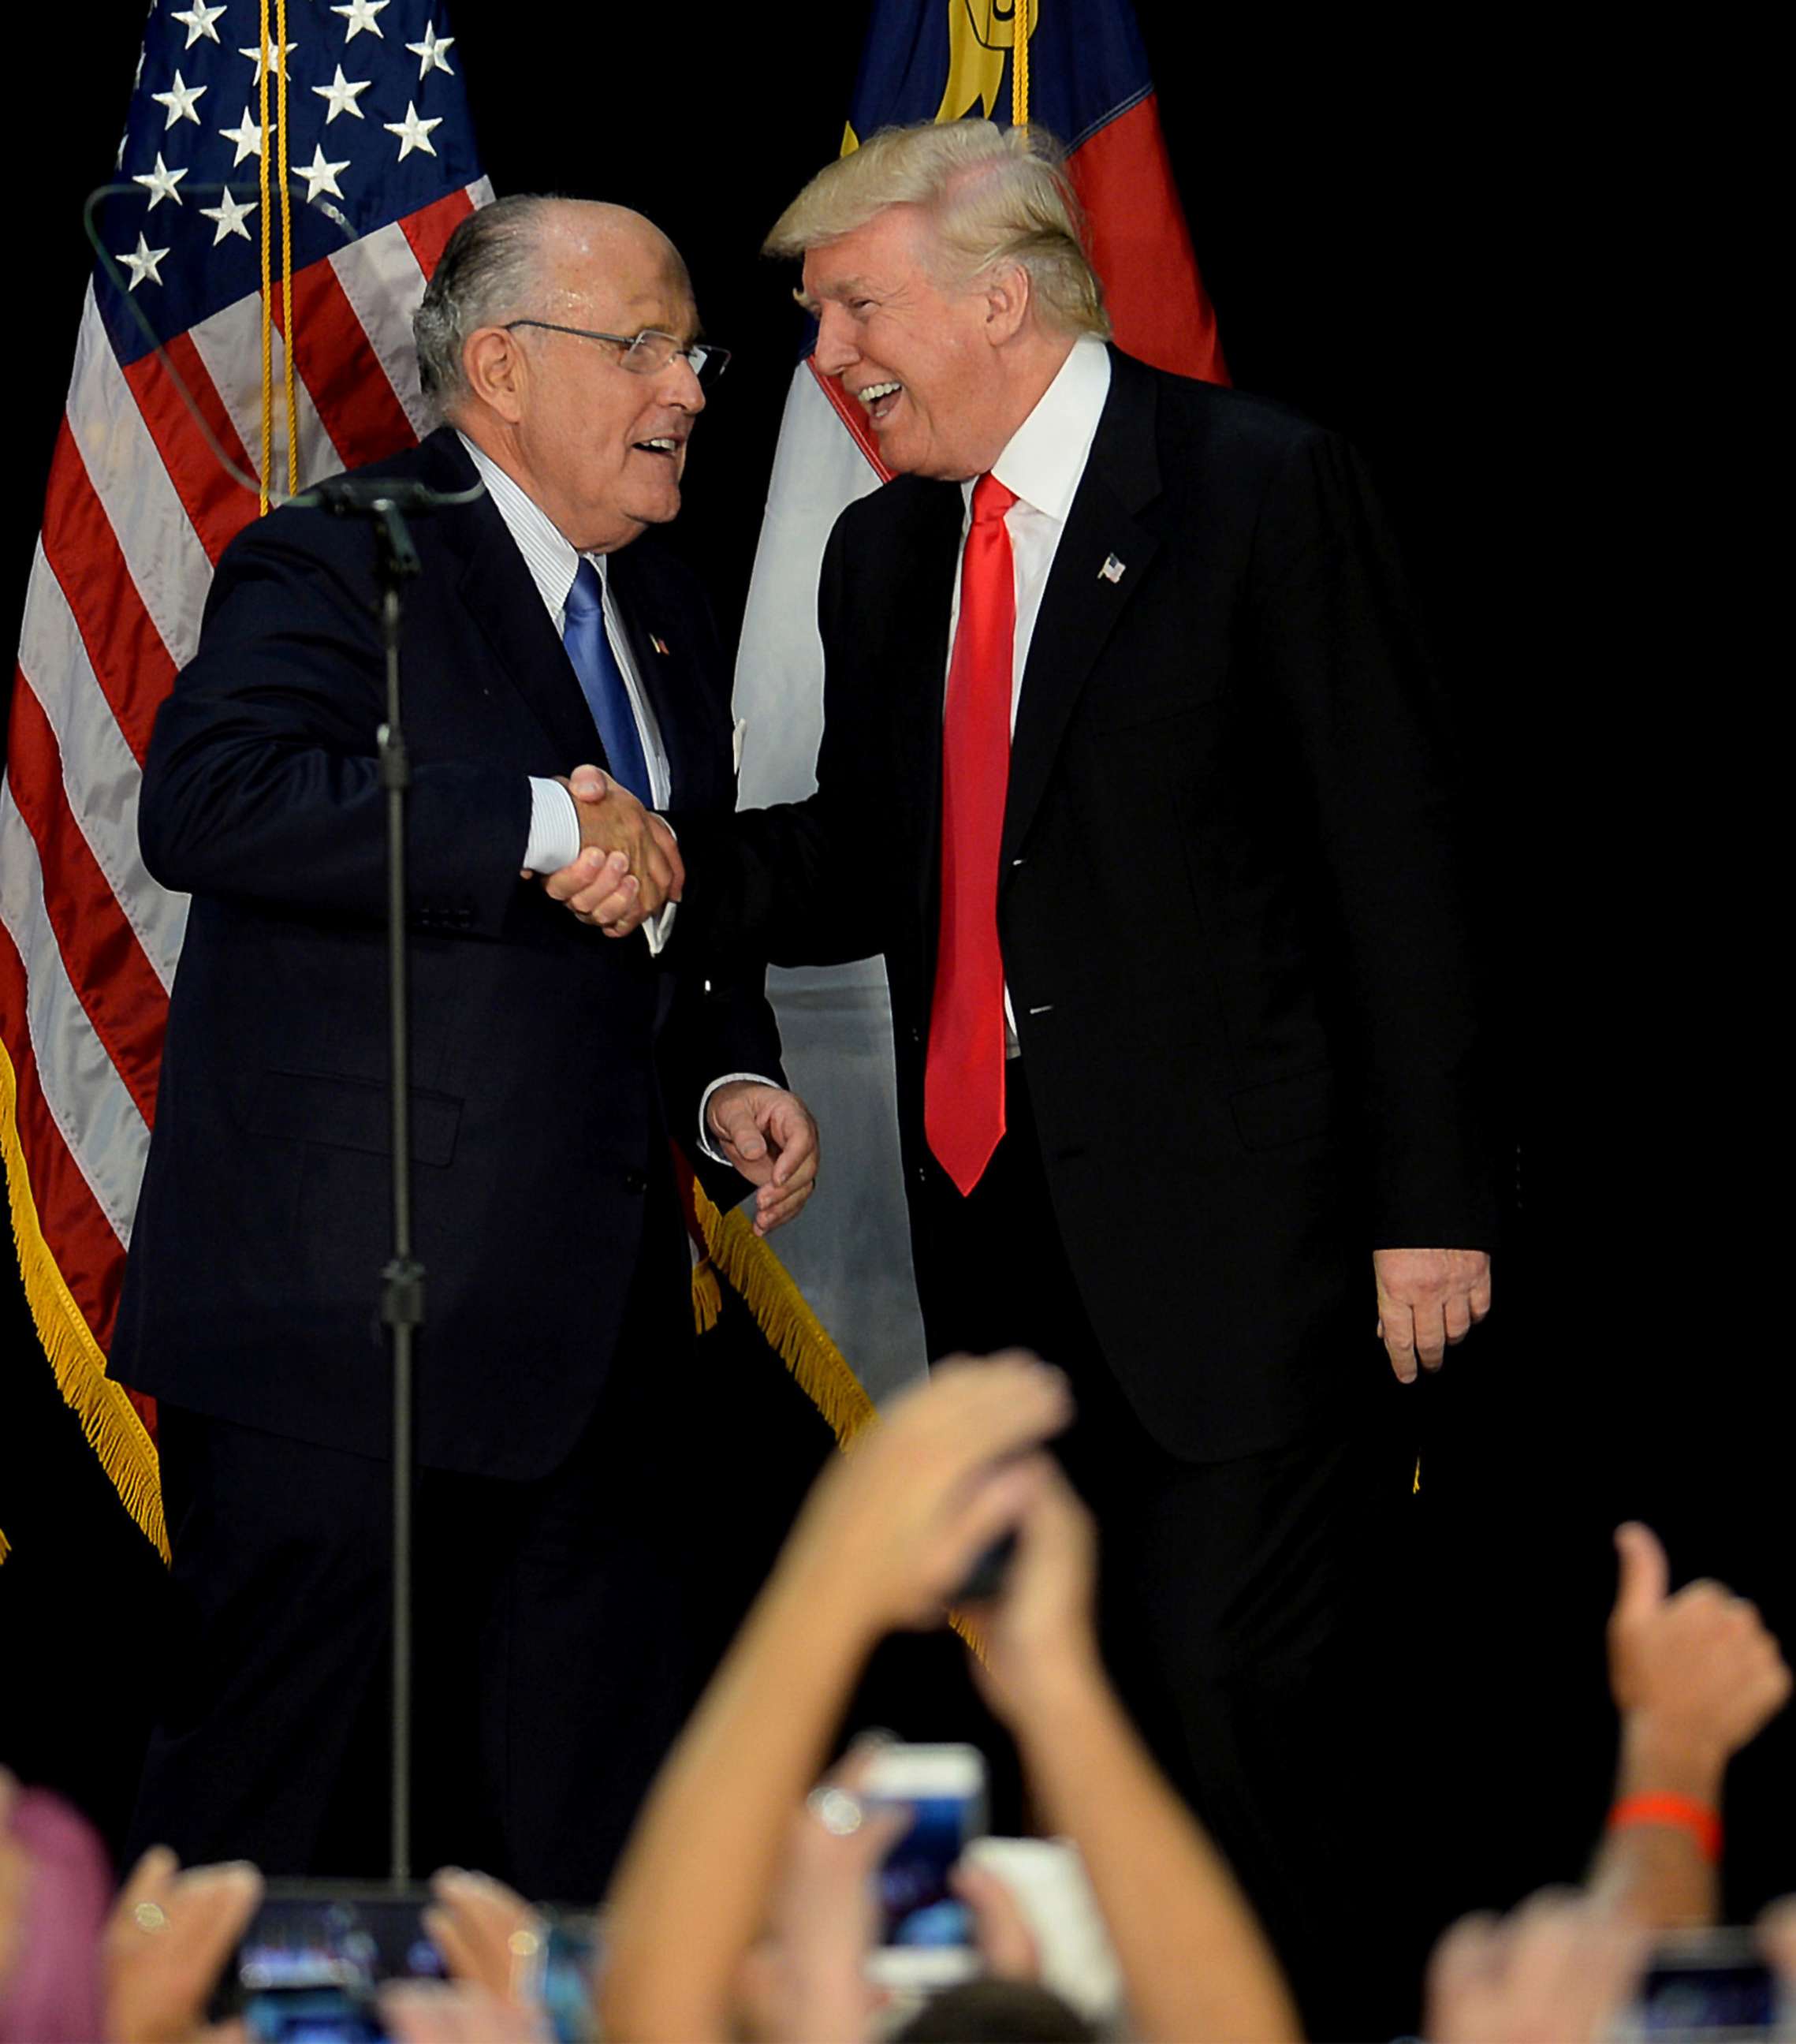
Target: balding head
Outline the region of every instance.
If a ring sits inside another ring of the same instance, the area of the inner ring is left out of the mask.
[[[650,284],[656,292],[691,298],[689,279],[683,259],[669,238],[647,217],[627,208],[602,202],[550,199],[543,201],[530,232],[535,252],[530,278],[536,295],[529,310],[533,316],[567,324],[590,325],[595,286],[611,292],[618,283]]]
[[[646,268],[689,290],[684,263],[671,242],[643,215],[610,203],[526,194],[501,199],[476,210],[461,223],[446,246],[413,321],[421,390],[444,417],[452,416],[466,388],[462,349],[477,329],[524,315],[571,321],[568,311],[545,310],[553,295],[565,308],[576,302],[582,276]]]
[[[465,220],[449,243],[415,321],[423,386],[446,417],[516,479],[577,548],[607,551],[677,514],[687,438],[704,398],[684,349],[697,337],[697,317],[685,266],[673,244],[651,221],[627,209],[601,202],[531,197],[501,201]],[[659,359],[629,350],[627,343],[646,332],[670,336],[679,350]]]

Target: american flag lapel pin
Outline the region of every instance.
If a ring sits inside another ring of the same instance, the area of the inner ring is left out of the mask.
[[[650,644],[658,655],[666,657],[669,655],[670,650],[666,643],[658,636],[650,634]]]
[[[1119,583],[1125,571],[1126,564],[1112,552],[1107,555],[1099,571],[1099,578],[1112,584]]]

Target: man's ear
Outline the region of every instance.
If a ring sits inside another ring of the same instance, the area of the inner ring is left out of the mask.
[[[980,285],[985,306],[984,336],[992,345],[1003,345],[1015,336],[1028,321],[1032,307],[1032,280],[1027,270],[1019,263],[996,271]]]
[[[470,394],[513,425],[521,419],[528,367],[525,355],[512,334],[501,326],[480,328],[463,343],[462,371]]]

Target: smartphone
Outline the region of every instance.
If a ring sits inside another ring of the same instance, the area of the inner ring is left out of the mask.
[[[970,1744],[889,1745],[875,1754],[860,1793],[863,1802],[872,1807],[903,1806],[911,1813],[911,1823],[884,1861],[878,1877],[882,1923],[880,1946],[869,1956],[868,1975],[877,1984],[890,1988],[934,1988],[970,1978],[980,1970],[969,1911],[948,1887],[948,1875],[968,1844],[986,1831],[987,1776],[982,1755]]]
[[[596,2044],[599,2036],[593,1995],[599,1947],[596,1917],[589,1911],[558,1911],[551,1915],[535,1988],[556,2044]]]
[[[383,2035],[374,2000],[381,1982],[397,1978],[447,1979],[447,1965],[420,1920],[432,1900],[427,1892],[293,1881],[271,1885],[222,1981],[213,2008],[215,2020],[241,2013],[249,2036],[257,2044],[372,2044]]]
[[[1620,2019],[1613,2034],[1618,2040],[1702,2040],[1702,2044],[1722,2044],[1722,2040],[1763,2038],[1778,2032],[1784,2011],[1779,1983],[1747,1931],[1717,1929],[1666,1938],[1658,1946],[1633,2004]]]
[[[386,2036],[373,1991],[326,1986],[305,1989],[280,1989],[246,1997],[241,2018],[249,2044],[386,2044]]]

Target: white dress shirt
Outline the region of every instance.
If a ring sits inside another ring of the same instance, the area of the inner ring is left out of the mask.
[[[559,637],[565,632],[566,603],[582,557],[521,486],[467,436],[457,432],[523,558]],[[650,775],[650,809],[666,809],[671,790],[670,766],[652,708],[643,688],[609,587],[606,555],[587,553],[599,573],[607,637],[626,686]],[[532,816],[521,866],[538,874],[553,873],[573,863],[581,847],[575,798],[558,781],[530,776]],[[744,1072],[724,1074],[708,1084],[700,1103],[699,1130],[701,1148],[718,1162],[730,1162],[711,1140],[707,1109],[718,1088],[740,1078],[773,1087],[777,1082],[760,1074]],[[670,932],[677,904],[670,901],[642,925],[651,953],[658,953]]]
[[[1029,652],[1046,583],[1073,501],[1084,473],[1111,382],[1111,362],[1105,344],[1092,336],[1077,339],[1053,382],[996,460],[991,471],[1016,498],[1004,519],[1011,547],[1015,600],[1011,722],[1013,736]],[[1004,991],[1007,1056],[1016,1056],[1019,1048],[1007,983]],[[960,570],[957,565],[950,624],[950,667],[960,602]],[[965,508],[961,551],[971,524],[973,480],[961,484]]]
[[[520,485],[465,434],[458,433],[532,575],[558,636],[565,632],[566,605],[582,556]],[[606,555],[588,554],[600,577],[606,636],[623,678],[650,778],[649,808],[665,809],[670,794],[670,767],[652,708],[644,691],[609,586]],[[580,851],[578,816],[574,797],[553,778],[531,777],[532,811],[528,836],[520,866],[538,874],[551,874],[571,863]],[[668,934],[675,905],[670,903],[643,925],[651,952],[658,952]]]

